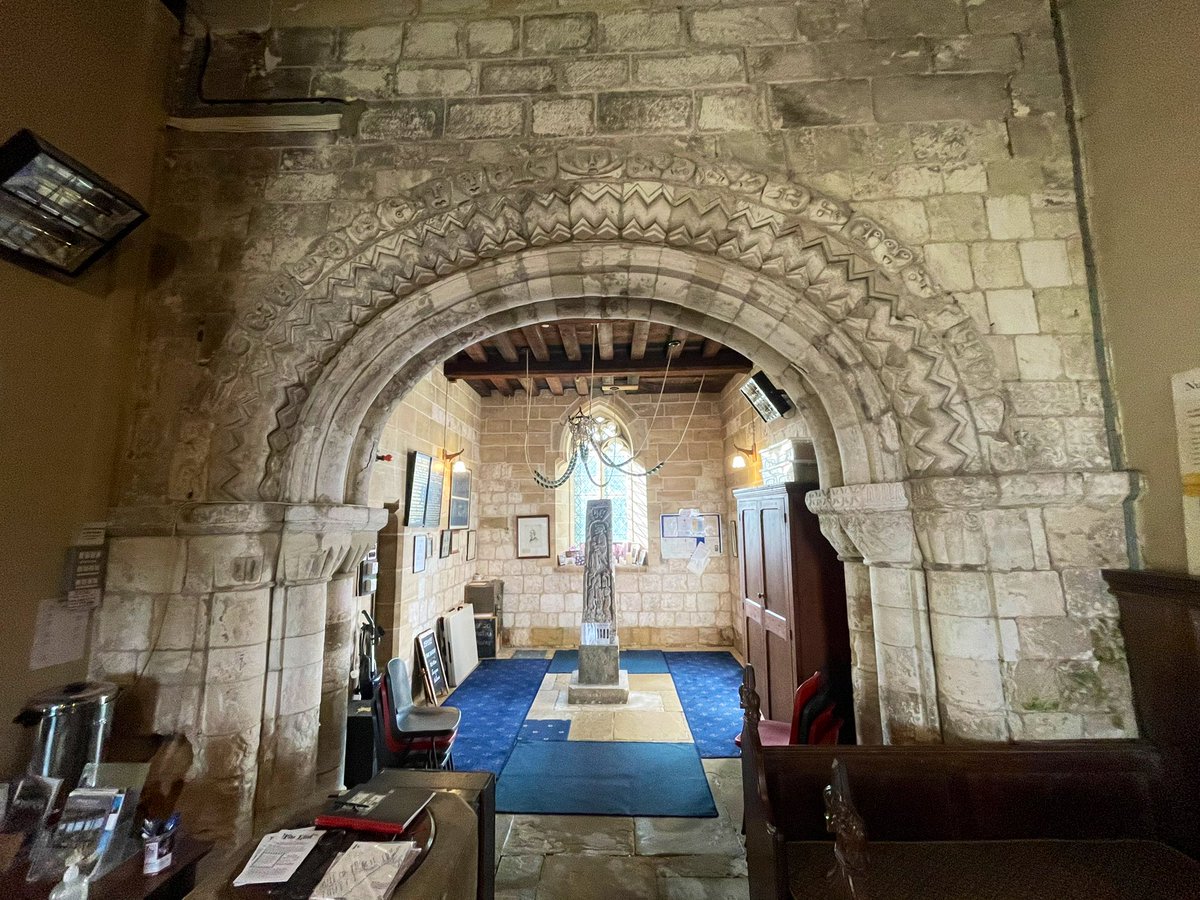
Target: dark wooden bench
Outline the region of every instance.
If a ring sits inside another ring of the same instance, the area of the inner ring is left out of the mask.
[[[1146,741],[1066,741],[1005,744],[811,747],[803,746],[762,747],[756,735],[760,709],[749,666],[743,693],[745,708],[742,750],[746,843],[752,900],[790,897],[788,842],[833,840],[825,829],[823,794],[835,756],[845,765],[854,801],[872,841],[977,841],[1007,839],[1163,839],[1158,812],[1162,807],[1163,773],[1159,753]]]

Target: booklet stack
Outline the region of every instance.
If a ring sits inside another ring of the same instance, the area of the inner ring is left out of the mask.
[[[311,900],[386,900],[421,853],[415,842],[402,841],[386,843],[372,842],[355,842],[345,851],[337,855],[332,864],[310,896]]]

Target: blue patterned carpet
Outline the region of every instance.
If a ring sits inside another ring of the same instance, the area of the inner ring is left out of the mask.
[[[669,651],[664,654],[693,737],[702,758],[740,757],[740,750],[734,745],[734,739],[741,731],[743,714],[739,700],[739,688],[742,678],[742,667],[730,652]]]
[[[454,766],[462,770],[484,770],[499,774],[507,761],[548,667],[549,659],[482,659],[479,666],[449,697],[443,704],[461,709],[461,725],[453,748]]]
[[[711,790],[694,745],[686,743],[592,742],[582,741],[519,741],[496,786],[498,812],[641,816],[712,817],[718,816]]]

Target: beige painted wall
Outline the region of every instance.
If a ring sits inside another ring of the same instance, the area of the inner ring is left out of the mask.
[[[100,263],[75,283],[67,286],[0,261],[0,456],[4,461],[0,490],[0,612],[4,623],[0,657],[0,774],[22,764],[26,755],[24,730],[8,724],[28,694],[84,675],[85,661],[30,672],[28,659],[38,601],[58,594],[65,549],[78,522],[104,519],[131,371],[135,299],[146,268],[151,227],[143,225],[112,259]],[[0,3],[0,141],[26,126],[148,204],[160,135],[166,62],[175,23],[157,0],[76,0],[68,4]]]
[[[1200,145],[1200,27],[1195,0],[1075,0],[1062,7],[1074,79],[1095,245],[1103,325],[1111,354],[1112,378],[1129,468],[1145,473],[1147,486],[1139,509],[1145,566],[1186,571],[1179,470],[1171,402],[1170,374],[1200,365],[1200,274],[1195,251],[1200,244],[1200,180],[1197,176],[1196,148]]]

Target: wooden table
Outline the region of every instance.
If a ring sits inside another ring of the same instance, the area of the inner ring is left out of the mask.
[[[423,811],[399,840],[413,840],[421,849],[421,855],[392,895],[392,900],[474,900],[477,887],[477,825],[475,813],[463,799],[450,793],[438,792]],[[376,833],[331,829],[310,853],[291,880],[284,884],[249,885],[236,888],[226,883],[216,894],[223,900],[307,900],[313,888],[332,862],[335,853],[346,848],[356,840],[379,841],[387,839]],[[320,804],[300,815],[292,827],[308,825],[326,806]],[[254,842],[232,870],[233,876],[241,872],[258,843]]]
[[[860,897],[870,900],[889,898],[919,898],[923,900],[1182,900],[1200,897],[1200,863],[1160,842],[1132,840],[1094,841],[1051,840],[1018,840],[1010,841],[910,842],[879,842],[870,844],[866,872],[854,880]],[[834,865],[833,842],[789,842],[787,848],[792,897],[807,900],[842,900],[849,895],[840,879],[826,878]]]
[[[172,863],[166,870],[152,875],[142,875],[143,858],[140,841],[135,842],[139,850],[102,878],[89,885],[89,900],[132,900],[137,897],[146,900],[181,900],[194,889],[197,863],[213,849],[211,843],[181,835],[176,840]],[[10,872],[0,876],[0,890],[6,900],[45,900],[56,883],[47,881],[29,882],[25,880],[28,867],[28,859],[18,859]]]

